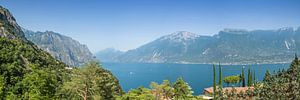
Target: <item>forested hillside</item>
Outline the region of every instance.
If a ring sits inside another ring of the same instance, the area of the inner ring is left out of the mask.
[[[87,88],[91,88],[84,85],[88,84],[86,82],[80,83],[75,83],[78,81],[74,81],[74,77],[81,77],[86,78],[91,82],[97,79],[97,81],[102,83],[97,85],[100,89],[93,91],[87,91],[85,99],[95,99],[95,94],[99,98],[107,100],[108,99],[112,99],[116,96],[121,94],[122,90],[117,79],[108,71],[101,68],[98,63],[91,65],[85,65],[88,67],[84,67],[77,69],[70,69],[69,66],[54,58],[48,53],[39,48],[34,44],[26,39],[23,32],[10,12],[6,9],[0,6],[0,73],[0,98],[3,99],[13,100],[20,99],[36,99],[41,100],[52,99],[67,98],[66,95],[78,95],[77,91],[73,92],[66,87],[65,84],[72,83],[74,87],[84,86]],[[93,78],[87,77],[87,75],[79,74],[83,72],[86,73],[93,74],[88,76],[98,76]],[[89,69],[93,68],[92,70],[84,71],[84,68]],[[74,71],[79,73],[73,73]],[[93,73],[91,71],[97,71]],[[76,76],[72,75],[77,74]]]

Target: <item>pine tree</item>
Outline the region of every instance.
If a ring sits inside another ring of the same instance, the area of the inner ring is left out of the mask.
[[[174,99],[177,100],[189,100],[190,96],[191,98],[192,96],[193,91],[191,91],[191,87],[181,78],[178,78],[174,84],[173,86],[174,90]]]
[[[66,92],[65,96],[67,96],[67,99],[76,99],[80,98],[84,100],[96,99],[97,100],[114,100],[116,95],[117,96],[118,96],[122,94],[122,90],[117,79],[112,75],[112,73],[102,68],[98,62],[91,62],[87,63],[80,68],[72,69],[71,77],[70,81],[64,82],[62,89],[62,91]]]
[[[250,67],[248,70],[248,84],[247,82],[248,87],[252,86],[252,77]]]

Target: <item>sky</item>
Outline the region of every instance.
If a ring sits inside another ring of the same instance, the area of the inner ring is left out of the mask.
[[[221,30],[228,28],[253,30],[256,29],[277,29],[283,27],[300,27],[300,0],[0,0],[0,5],[10,10],[16,19],[19,25],[27,29],[35,31],[45,31],[47,30],[57,32],[70,37],[88,46],[90,50],[94,53],[106,48],[115,48],[124,51],[137,48],[142,45],[152,41],[162,36],[178,31],[187,31],[203,35],[211,35],[216,34]]]

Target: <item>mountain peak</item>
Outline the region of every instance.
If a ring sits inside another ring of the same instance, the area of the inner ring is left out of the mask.
[[[281,28],[280,28],[276,31],[295,31],[297,30],[292,27],[283,27]]]
[[[190,40],[192,40],[200,36],[197,34],[185,31],[178,31],[173,33],[172,33],[168,35],[162,37],[161,40],[172,40],[178,42]]]
[[[226,28],[221,31],[222,32],[230,33],[237,34],[243,34],[249,32],[247,30],[243,29],[234,29],[230,28]]]
[[[62,35],[53,31],[45,31],[43,32],[39,31],[33,32],[35,31],[28,30],[23,28],[26,38],[37,45],[42,49],[48,52],[55,58],[61,61],[66,63],[67,65],[74,66],[79,66],[89,61],[93,60],[93,56],[91,52],[89,50],[86,45],[82,44],[79,42],[75,40],[70,37]]]
[[[11,13],[7,9],[2,7],[1,5],[0,8],[0,37],[4,37],[10,39],[20,38],[25,41],[26,41],[26,39],[23,32],[22,32],[21,28],[17,23],[15,19]],[[12,31],[14,32],[9,32],[9,30],[12,30],[10,29],[14,29]]]

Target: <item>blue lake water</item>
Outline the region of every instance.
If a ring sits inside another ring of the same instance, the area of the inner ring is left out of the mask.
[[[105,69],[109,70],[118,78],[121,85],[123,89],[127,92],[128,90],[136,88],[140,86],[149,87],[150,82],[154,81],[160,83],[164,80],[167,79],[174,83],[178,77],[182,77],[191,87],[194,92],[194,95],[197,95],[203,93],[203,89],[207,87],[211,87],[213,83],[213,69],[212,65],[206,64],[154,64],[134,63],[101,63]],[[248,68],[255,71],[258,80],[262,80],[267,69],[271,72],[276,71],[276,72],[280,69],[287,69],[289,66],[289,64],[263,64],[261,65],[222,65],[223,77],[231,75],[239,75],[241,72],[243,66],[245,66],[245,78],[247,78],[247,72]],[[217,71],[218,73],[218,67],[216,67]]]

